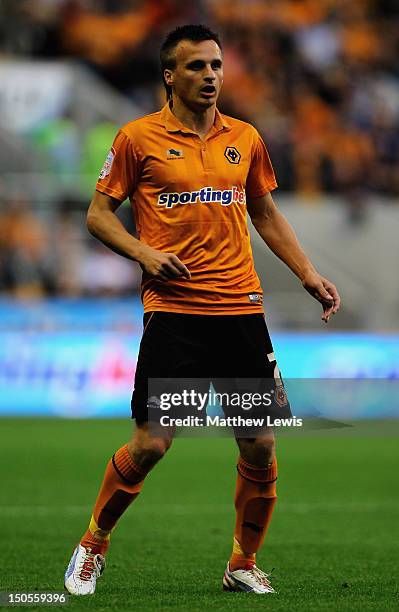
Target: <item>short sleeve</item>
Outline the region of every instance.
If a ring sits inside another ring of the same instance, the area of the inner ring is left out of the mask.
[[[259,134],[256,131],[256,139],[252,151],[252,158],[246,184],[246,192],[249,197],[259,197],[271,191],[277,187],[274,171],[270,160],[266,146]]]
[[[112,197],[120,201],[124,201],[128,197],[135,191],[138,179],[138,163],[136,155],[130,139],[121,129],[116,136],[112,146],[108,153],[98,179],[96,186],[96,190]]]

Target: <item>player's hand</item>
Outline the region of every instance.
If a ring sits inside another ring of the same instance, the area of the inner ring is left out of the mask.
[[[327,279],[321,276],[316,272],[309,272],[302,280],[303,287],[316,299],[320,302],[323,308],[323,314],[321,318],[325,323],[328,323],[330,316],[335,314],[340,309],[341,300],[338,292],[334,284]]]
[[[190,279],[191,275],[188,269],[174,253],[165,253],[152,248],[144,244],[138,262],[146,273],[161,281],[166,281],[177,278],[182,277]]]

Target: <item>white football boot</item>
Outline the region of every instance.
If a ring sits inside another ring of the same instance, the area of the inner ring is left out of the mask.
[[[93,594],[95,591],[97,578],[101,575],[105,567],[105,558],[100,554],[92,553],[91,548],[86,548],[78,544],[74,551],[65,574],[64,584],[66,589],[73,595],[83,596]]]
[[[223,590],[235,592],[239,591],[250,592],[257,594],[275,593],[275,592],[268,579],[268,575],[254,565],[246,569],[230,570],[229,562],[223,577]]]

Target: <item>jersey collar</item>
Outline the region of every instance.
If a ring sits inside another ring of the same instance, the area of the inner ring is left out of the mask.
[[[161,111],[161,119],[165,127],[168,132],[178,132],[191,134],[195,133],[191,129],[182,124],[176,116],[172,112],[168,101]],[[226,117],[221,114],[217,108],[216,108],[214,124],[209,133],[208,136],[223,130],[228,130],[232,128]]]

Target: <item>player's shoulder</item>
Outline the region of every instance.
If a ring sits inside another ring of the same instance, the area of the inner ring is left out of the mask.
[[[124,133],[127,136],[136,140],[140,135],[144,135],[150,131],[154,130],[158,130],[162,124],[161,111],[156,112],[139,117],[125,124],[120,128],[120,132]]]
[[[235,130],[239,131],[247,135],[252,138],[255,138],[259,136],[257,129],[251,124],[247,122],[237,118],[227,115],[220,113],[223,122],[231,128]]]

